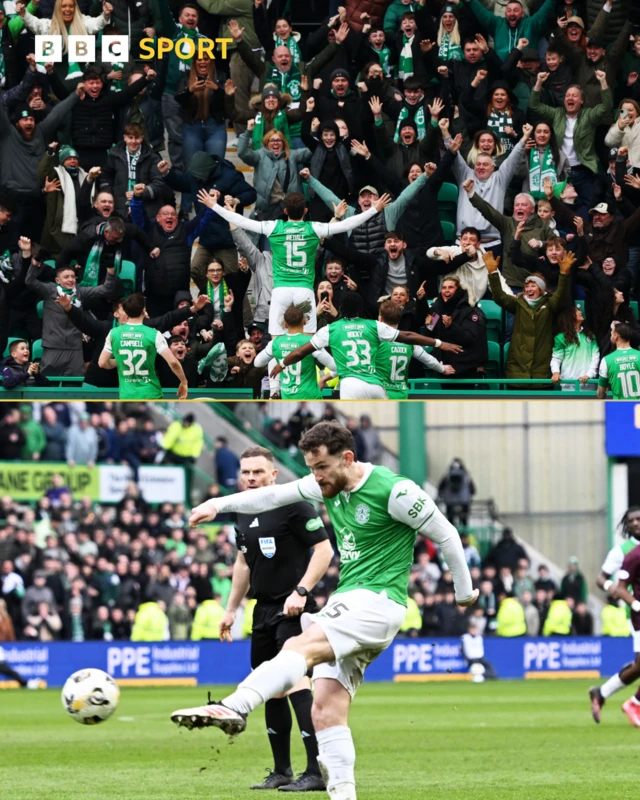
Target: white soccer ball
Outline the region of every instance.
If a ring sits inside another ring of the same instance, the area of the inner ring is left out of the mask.
[[[485,668],[482,664],[476,663],[471,665],[470,670],[471,676],[471,681],[475,683],[480,683],[484,682],[485,678]]]
[[[120,690],[113,678],[102,670],[91,668],[75,672],[65,681],[61,697],[63,706],[68,715],[77,722],[88,725],[93,725],[103,722],[111,716],[118,706],[120,697]]]

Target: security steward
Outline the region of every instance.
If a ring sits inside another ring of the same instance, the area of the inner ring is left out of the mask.
[[[313,613],[319,609],[310,592],[325,573],[334,555],[327,533],[317,512],[309,502],[302,502],[257,514],[238,514],[236,523],[238,555],[234,566],[231,591],[220,629],[222,641],[230,641],[237,610],[248,591],[256,599],[251,647],[251,664],[253,669],[276,656],[288,639],[302,633],[300,615],[304,612]],[[265,720],[275,765],[262,784],[253,785],[251,789],[278,789],[282,791],[321,791],[326,788],[317,763],[318,749],[311,717],[312,696],[309,677],[305,676],[287,695],[269,700],[265,705]],[[245,491],[275,484],[278,471],[274,465],[274,457],[268,449],[256,446],[246,449],[240,456],[240,488]],[[295,713],[307,756],[307,769],[295,780],[291,769],[290,746],[292,719],[289,700]]]

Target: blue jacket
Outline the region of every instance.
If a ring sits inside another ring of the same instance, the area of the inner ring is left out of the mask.
[[[215,189],[219,191],[222,199],[228,194],[239,199],[240,203],[236,209],[236,213],[243,213],[244,207],[253,204],[256,200],[256,192],[239,171],[228,161],[215,156],[210,156],[214,164],[205,181],[196,179],[190,172],[182,172],[172,168],[164,178],[169,187],[176,191],[196,195],[200,189]],[[228,223],[219,215],[214,213],[214,218],[200,234],[200,244],[209,250],[219,248],[235,248]],[[207,208],[196,201],[196,212],[199,217]]]

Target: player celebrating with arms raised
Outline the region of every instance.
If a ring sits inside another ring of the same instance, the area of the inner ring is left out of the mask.
[[[177,392],[179,400],[187,397],[188,385],[182,366],[169,347],[161,332],[144,324],[146,313],[144,294],[134,293],[123,301],[122,308],[128,318],[128,322],[112,329],[107,337],[98,362],[99,366],[104,369],[117,369],[119,382],[119,397],[123,400],[154,400],[163,398],[163,391],[155,369],[156,356],[162,357],[167,363],[180,382]]]
[[[236,213],[218,204],[219,192],[202,190],[198,194],[199,201],[239,228],[264,235],[268,238],[273,256],[273,286],[269,314],[269,332],[272,336],[283,335],[287,333],[282,321],[286,309],[291,305],[308,304],[308,318],[304,328],[305,333],[315,333],[317,326],[314,287],[316,254],[320,239],[353,230],[384,209],[391,201],[390,195],[386,194],[381,197],[365,212],[337,222],[325,223],[303,221],[307,210],[304,195],[300,193],[291,193],[284,198],[284,210],[288,220],[262,221],[253,220]]]
[[[213,726],[233,735],[245,730],[247,714],[266,701],[290,690],[314,666],[314,700],[312,715],[319,747],[318,761],[332,800],[356,800],[354,769],[355,751],[348,723],[349,706],[368,665],[391,644],[405,617],[407,592],[416,534],[421,533],[439,544],[454,580],[457,602],[464,607],[475,602],[479,591],[474,590],[458,533],[417,484],[382,467],[356,461],[354,440],[350,432],[337,423],[316,424],[300,440],[299,447],[312,474],[293,482],[207,501],[192,512],[191,525],[213,519],[223,512],[256,513],[305,500],[323,502],[335,531],[341,564],[340,583],[324,609],[317,614],[302,614],[303,634],[288,640],[279,654],[256,669],[223,701],[173,712],[172,721],[187,728]]]

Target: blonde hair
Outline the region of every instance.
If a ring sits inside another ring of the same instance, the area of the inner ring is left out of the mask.
[[[266,149],[268,149],[268,145],[271,139],[275,136],[280,137],[283,143],[283,147],[285,154],[285,160],[288,160],[290,155],[290,145],[285,135],[280,131],[273,127],[270,131],[265,134],[262,140],[262,146]]]
[[[475,167],[475,163],[478,155],[485,155],[494,159],[494,161],[505,153],[504,147],[501,141],[492,131],[486,130],[480,131],[474,136],[472,146],[467,156],[467,163],[471,168]],[[479,149],[479,138],[483,135],[491,135],[495,144],[495,150],[493,154],[487,154]]]
[[[56,0],[53,11],[51,23],[48,34],[51,35],[58,35],[62,37],[62,49],[64,54],[68,54],[68,35],[88,35],[87,30],[77,4],[76,0],[74,0],[75,11],[74,16],[68,31],[62,15],[61,5],[63,0]]]
[[[448,33],[450,42],[455,45],[461,46],[461,39],[458,20],[456,17],[452,31]],[[437,35],[437,44],[441,46],[445,31],[444,25],[442,19],[443,14],[440,19],[439,27]]]
[[[238,352],[239,348],[243,345],[249,345],[255,350],[256,349],[254,344],[251,340],[247,339],[242,339],[237,342],[236,347],[236,353]]]

